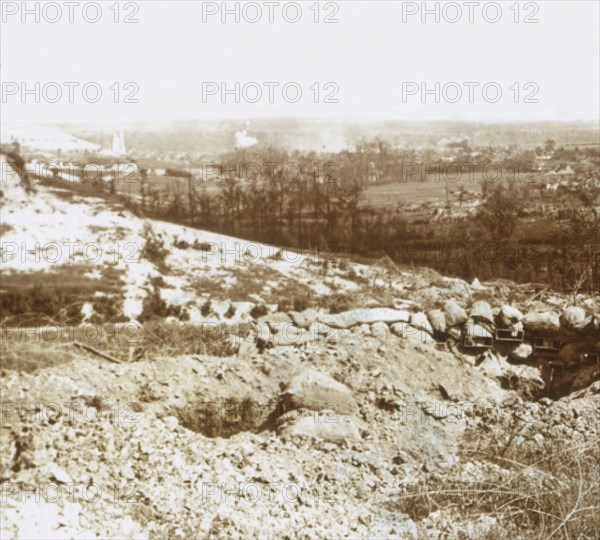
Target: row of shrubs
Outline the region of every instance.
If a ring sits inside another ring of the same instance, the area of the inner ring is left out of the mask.
[[[111,293],[104,296],[92,296],[89,292],[59,285],[45,285],[41,283],[36,283],[28,287],[4,290],[0,295],[0,311],[3,320],[9,319],[12,324],[25,321],[32,324],[39,324],[51,319],[64,324],[76,324],[82,322],[84,317],[81,311],[82,305],[86,302],[93,301],[94,307],[94,318],[90,321],[96,323],[104,321],[119,322],[127,320],[122,314],[120,309],[120,303]]]
[[[83,321],[81,309],[84,302],[92,301],[94,306],[94,316],[92,322],[119,322],[127,320],[120,312],[112,295],[89,297],[76,290],[59,286],[48,286],[37,283],[27,288],[4,291],[0,296],[0,308],[3,318],[9,317],[13,319],[25,318],[33,324],[50,319],[67,324],[76,324]],[[162,277],[151,278],[149,291],[143,303],[142,312],[138,318],[141,323],[173,317],[183,322],[189,321],[189,315],[185,307],[169,304],[161,297],[160,290],[165,284]],[[317,305],[316,301],[306,297],[296,297],[291,299],[283,299],[278,305],[278,312],[303,311]],[[325,306],[331,313],[339,313],[353,308],[355,304],[348,295],[336,294],[327,298]],[[255,320],[266,315],[270,310],[263,304],[256,304],[249,313]],[[206,318],[214,314],[212,302],[209,298],[200,308],[201,315]],[[232,319],[236,313],[236,308],[232,303],[224,315],[225,319]]]

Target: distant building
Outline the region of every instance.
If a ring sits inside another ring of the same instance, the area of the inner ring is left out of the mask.
[[[113,135],[112,146],[112,154],[116,156],[125,156],[127,152],[126,149],[123,130],[121,130],[117,133],[116,131]]]
[[[562,180],[571,179],[575,177],[575,171],[568,165],[556,171],[551,171],[548,175]]]

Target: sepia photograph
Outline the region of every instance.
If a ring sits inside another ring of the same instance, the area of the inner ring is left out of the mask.
[[[405,1],[401,0],[96,0],[0,0],[0,540],[598,540],[600,536],[600,2],[596,0]]]

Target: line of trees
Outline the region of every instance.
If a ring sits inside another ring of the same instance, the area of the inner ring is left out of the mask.
[[[596,205],[600,199],[600,193],[583,189],[563,201],[557,199],[565,196],[557,193],[554,207],[563,207],[559,214],[548,214],[532,225],[522,218],[531,187],[512,183],[486,185],[478,211],[466,217],[416,223],[408,221],[401,210],[376,209],[365,203],[365,189],[368,184],[373,156],[365,152],[362,158],[351,152],[342,152],[335,155],[335,168],[328,167],[313,153],[291,155],[279,150],[269,149],[267,155],[240,151],[224,157],[222,162],[237,164],[229,170],[225,167],[218,171],[218,191],[209,192],[205,183],[197,185],[190,179],[174,183],[164,192],[148,186],[142,190],[142,207],[146,215],[251,240],[299,248],[351,254],[378,258],[386,254],[399,264],[414,264],[432,267],[446,275],[454,275],[467,279],[509,278],[519,282],[539,282],[563,290],[600,291],[600,223]],[[270,171],[261,178],[240,175],[240,171],[251,170],[248,164],[260,164],[263,171]],[[290,179],[289,162],[296,164]]]

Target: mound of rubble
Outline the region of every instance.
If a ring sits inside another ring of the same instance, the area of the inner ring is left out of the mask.
[[[335,342],[350,332],[382,338],[391,333],[400,338],[452,351],[461,356],[475,358],[475,362],[480,362],[490,355],[504,357],[511,363],[539,366],[544,383],[550,386],[554,383],[553,392],[567,393],[589,385],[597,376],[600,365],[600,315],[588,313],[582,307],[568,307],[560,313],[552,310],[527,312],[526,316],[516,307],[507,304],[493,308],[486,300],[474,300],[467,309],[453,299],[424,313],[413,306],[412,311],[384,307],[359,309],[333,314],[310,309],[303,312],[274,312],[258,319],[253,337],[259,348],[302,345],[321,340]]]
[[[503,441],[506,437],[523,448],[567,439],[593,445],[599,441],[597,414],[600,398],[599,383],[557,401],[529,399],[521,387],[504,384],[510,372],[521,381],[540,380],[541,368],[514,366],[481,336],[472,334],[469,325],[478,325],[496,338],[498,329],[525,333],[524,341],[509,348],[523,347],[532,328],[587,344],[590,320],[569,309],[560,316],[522,316],[515,308],[474,305],[468,309],[452,304],[428,313],[390,308],[363,309],[334,315],[315,311],[266,316],[256,326],[266,325],[272,337],[282,334],[281,323],[297,329],[298,336],[334,332],[325,339],[303,340],[301,347],[281,345],[270,337],[263,350],[252,346],[229,358],[191,356],[118,364],[84,358],[31,373],[3,372],[0,384],[3,396],[0,473],[2,480],[2,538],[244,538],[261,537],[338,538],[389,538],[478,537],[500,535],[502,524],[494,514],[479,516],[461,515],[450,509],[422,513],[406,505],[416,487],[453,478],[479,486],[509,472],[463,450],[468,440],[493,434]],[[475,340],[481,361],[471,352],[470,339]],[[444,315],[445,332],[438,323]],[[457,339],[449,346],[455,327]]]
[[[112,363],[106,355],[75,358],[30,372],[4,369],[1,374],[2,414],[0,425],[0,537],[7,538],[490,538],[522,536],[493,505],[471,512],[463,500],[443,506],[428,494],[443,485],[493,486],[526,476],[528,490],[551,490],[554,499],[570,494],[564,479],[549,478],[540,468],[501,458],[512,448],[520,456],[538,452],[574,455],[599,446],[600,367],[598,362],[600,299],[575,295],[571,298],[521,289],[507,282],[468,284],[427,271],[393,271],[383,276],[363,265],[324,264],[309,259],[295,265],[273,252],[253,264],[228,261],[225,255],[238,240],[157,221],[155,235],[144,235],[144,222],[124,209],[117,212],[100,200],[76,239],[112,245],[117,230],[122,241],[137,241],[143,255],[151,238],[167,255],[158,263],[142,257],[138,263],[122,268],[126,283],[122,313],[134,320],[142,311],[151,281],[157,297],[193,315],[183,324],[204,325],[202,309],[213,298],[210,324],[248,322],[255,306],[267,306],[265,315],[252,322],[250,335],[226,332],[238,351],[230,356],[191,355]],[[90,203],[51,196],[30,200],[25,192],[9,199],[9,238],[71,240],[72,231],[58,225]],[[325,309],[325,299],[334,292],[361,298],[352,309]],[[292,310],[273,303],[289,292],[314,301],[313,308]],[[17,253],[7,263],[16,272],[21,270]],[[593,538],[591,528],[574,537]],[[214,298],[215,281],[224,286]],[[562,525],[562,516],[545,533]],[[97,272],[99,265],[81,267]]]

